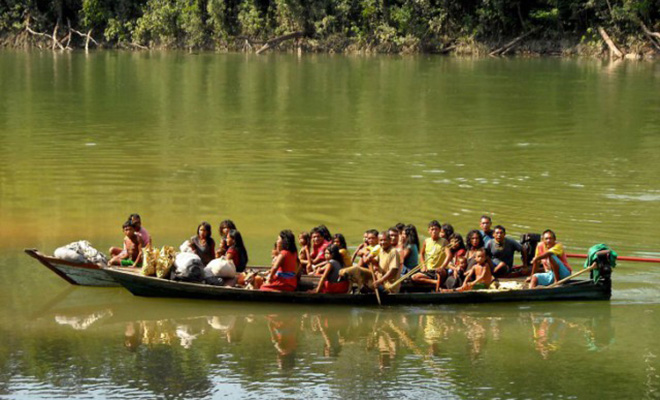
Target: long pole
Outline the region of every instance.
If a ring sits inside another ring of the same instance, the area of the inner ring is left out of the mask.
[[[645,262],[654,263],[660,263],[660,258],[633,257],[629,256],[619,256],[618,255],[617,260],[622,261]],[[573,258],[577,258],[586,259],[588,256],[585,254],[576,254],[566,253],[567,257]]]

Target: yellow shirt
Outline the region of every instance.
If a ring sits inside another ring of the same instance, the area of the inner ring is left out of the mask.
[[[431,238],[427,238],[424,243],[424,259],[425,265],[427,269],[436,269],[441,266],[445,259],[446,258],[445,247],[448,246],[448,242],[443,238],[439,238],[436,242]]]
[[[395,269],[397,271],[389,277],[388,282],[392,283],[398,279],[399,279],[401,271],[401,264],[399,255],[395,248],[391,247],[389,251],[386,251],[380,248],[379,260],[379,264],[378,266],[380,274],[383,276],[388,273],[391,269]],[[399,290],[400,284],[395,287],[390,287],[390,292],[397,293]]]
[[[339,252],[342,256],[344,263],[344,267],[349,267],[352,265],[352,261],[351,257],[349,253],[346,249],[340,249]]]

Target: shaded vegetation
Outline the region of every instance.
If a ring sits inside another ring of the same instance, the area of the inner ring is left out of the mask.
[[[652,32],[660,31],[660,0],[469,0],[465,1],[435,0],[54,0],[6,0],[0,4],[0,31],[5,45],[19,47],[40,44],[47,47],[54,37],[72,47],[82,47],[86,39],[81,35],[67,37],[70,28],[92,35],[102,47],[165,48],[251,50],[273,37],[297,31],[303,32],[303,39],[283,43],[283,48],[299,46],[308,51],[436,52],[483,53],[531,30],[535,30],[517,50],[538,53],[601,53],[604,45],[596,29],[601,25],[617,43],[628,52],[641,53],[660,49],[660,36],[656,39],[644,31],[642,24]],[[29,26],[33,31],[47,34],[40,36],[25,30]]]

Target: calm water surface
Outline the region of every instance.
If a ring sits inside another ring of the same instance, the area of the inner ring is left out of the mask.
[[[616,267],[612,302],[365,308],[226,303],[136,298],[121,289],[73,288],[21,252],[31,246],[47,252],[75,240],[86,239],[101,250],[121,242],[121,224],[131,212],[140,212],[157,245],[177,245],[194,233],[198,222],[233,218],[245,237],[252,262],[265,264],[279,229],[307,230],[320,223],[345,234],[353,247],[366,228],[382,229],[402,220],[423,228],[431,218],[451,223],[463,234],[477,225],[479,216],[487,211],[514,236],[553,227],[571,252],[584,253],[591,244],[606,242],[623,255],[660,257],[660,64],[546,59],[514,60],[272,55],[258,57],[235,54],[121,53],[66,54],[1,52],[0,57],[0,335],[0,398],[190,398],[194,397],[471,398],[660,398],[660,265],[621,263]]]

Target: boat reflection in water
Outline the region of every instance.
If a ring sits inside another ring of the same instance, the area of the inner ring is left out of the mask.
[[[145,397],[196,397],[252,394],[299,398],[312,395],[343,396],[347,387],[352,391],[350,397],[363,397],[378,389],[395,393],[403,387],[419,396],[428,394],[453,397],[481,397],[486,389],[504,391],[512,397],[533,397],[533,393],[558,393],[550,384],[541,388],[524,386],[529,380],[542,379],[544,371],[528,368],[539,360],[557,368],[578,358],[610,359],[614,335],[610,303],[536,303],[417,307],[325,307],[205,302],[190,300],[142,299],[111,289],[104,293],[85,288],[73,292],[42,310],[33,318],[34,336],[47,329],[49,337],[68,344],[59,350],[58,357],[69,357],[69,363],[80,364],[75,370],[81,380],[106,381],[109,388],[124,388],[132,393],[148,387]],[[96,369],[82,368],[86,365],[103,365],[122,370],[124,374],[102,373],[87,377],[86,373]],[[559,390],[564,394],[587,394],[575,385]],[[80,306],[92,290],[95,304]],[[309,381],[315,383],[313,392],[304,390]],[[39,351],[50,352],[50,347],[40,347]],[[79,354],[81,347],[85,349],[85,358]],[[420,381],[425,382],[423,388],[416,388]]]

